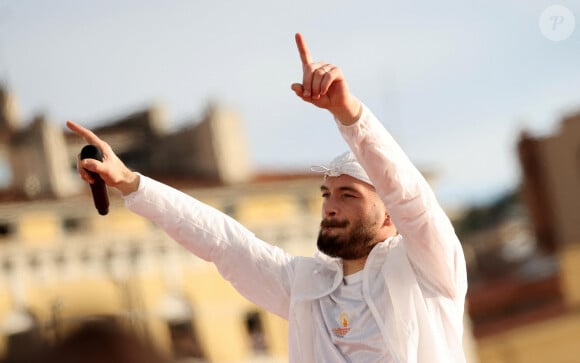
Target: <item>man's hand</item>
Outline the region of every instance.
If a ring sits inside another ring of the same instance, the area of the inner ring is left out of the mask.
[[[67,121],[67,127],[76,134],[84,138],[86,142],[99,148],[103,155],[103,162],[93,159],[77,160],[77,169],[82,179],[89,183],[94,183],[93,179],[87,171],[87,170],[98,173],[106,184],[119,190],[123,195],[127,195],[137,190],[139,185],[139,175],[129,169],[117,156],[113,151],[109,144],[99,138],[91,131],[71,121]]]
[[[302,84],[296,83],[292,84],[291,88],[301,99],[314,105],[329,111],[344,125],[350,125],[360,118],[362,107],[360,101],[349,92],[348,86],[341,69],[334,65],[322,62],[313,62],[308,48],[305,41],[300,33],[296,33],[295,38],[300,56],[303,69],[303,77]]]

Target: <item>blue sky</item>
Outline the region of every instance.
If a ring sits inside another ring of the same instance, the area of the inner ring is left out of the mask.
[[[454,206],[486,201],[517,185],[520,171],[515,152],[517,137],[523,128],[540,135],[555,132],[563,115],[580,109],[580,29],[575,30],[569,38],[558,42],[547,39],[539,29],[541,13],[555,3],[569,8],[580,28],[580,3],[576,1],[445,1],[288,1],[163,1],[141,0],[64,1],[0,0],[0,77],[16,95],[25,124],[37,113],[45,113],[58,125],[70,118],[90,127],[157,102],[164,106],[173,128],[200,116],[210,101],[239,111],[255,169],[308,170],[310,165],[324,163],[346,148],[328,114],[299,101],[290,90],[290,83],[301,80],[301,68],[293,37],[296,31],[304,34],[315,59],[341,65],[353,92],[372,109],[419,167],[437,172],[435,190],[443,204]]]

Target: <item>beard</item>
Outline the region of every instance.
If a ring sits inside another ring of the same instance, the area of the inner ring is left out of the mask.
[[[345,229],[352,224],[348,221],[341,221],[324,219],[321,223],[321,229],[318,236],[317,245],[319,251],[331,257],[338,257],[347,260],[353,260],[362,258],[368,256],[370,252],[378,242],[374,242],[376,234],[370,223],[365,223],[362,219],[353,224],[349,233]],[[323,229],[330,227],[338,228],[345,230],[343,234],[337,234],[333,235],[323,232]]]

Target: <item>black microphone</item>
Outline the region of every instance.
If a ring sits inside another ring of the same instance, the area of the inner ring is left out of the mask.
[[[98,173],[92,172],[85,169],[91,176],[94,181],[90,186],[93,198],[94,204],[97,210],[100,215],[104,215],[108,214],[109,208],[109,198],[107,188],[105,183]],[[101,152],[99,148],[93,145],[87,145],[82,148],[80,155],[81,160],[89,158],[99,160],[97,161],[102,161],[103,157]]]

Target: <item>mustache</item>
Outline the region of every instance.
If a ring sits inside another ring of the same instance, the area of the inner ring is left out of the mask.
[[[346,220],[327,219],[323,219],[320,224],[321,229],[322,228],[344,228],[348,226],[349,222]]]

